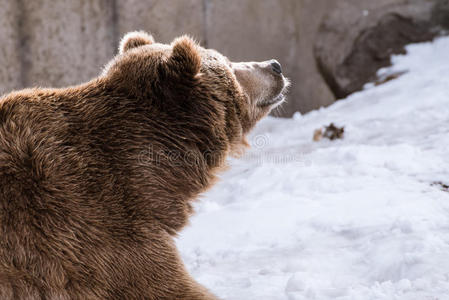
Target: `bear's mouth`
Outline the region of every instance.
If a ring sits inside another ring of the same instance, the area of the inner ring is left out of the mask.
[[[271,99],[262,101],[258,103],[258,106],[263,107],[273,106],[276,105],[276,106],[281,104],[285,99],[285,95],[282,93],[277,96]]]
[[[286,98],[285,93],[286,95],[289,85],[290,87],[290,82],[287,78],[283,77],[283,85],[281,91],[274,97],[269,98],[259,102],[257,105],[260,107],[267,107],[272,106],[272,108],[276,107],[284,102]]]

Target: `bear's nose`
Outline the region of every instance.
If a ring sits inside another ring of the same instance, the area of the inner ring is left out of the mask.
[[[282,73],[282,68],[280,64],[277,60],[272,60],[271,65],[272,69],[275,73],[280,74]]]

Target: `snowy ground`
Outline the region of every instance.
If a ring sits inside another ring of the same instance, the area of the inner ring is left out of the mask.
[[[244,158],[231,161],[232,168],[223,175],[220,183],[204,196],[196,207],[197,212],[188,228],[184,230],[177,242],[188,268],[194,277],[223,299],[291,299],[399,299],[404,300],[449,299],[449,192],[435,182],[449,183],[449,38],[440,38],[434,42],[408,46],[409,55],[394,57],[394,66],[382,72],[408,71],[399,78],[376,87],[369,87],[327,108],[290,119],[266,118],[249,137],[253,147]],[[345,126],[345,139],[337,141],[312,142],[313,130],[331,122]]]

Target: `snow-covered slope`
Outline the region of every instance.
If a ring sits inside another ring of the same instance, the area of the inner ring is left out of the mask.
[[[408,71],[397,79],[376,87],[369,87],[327,108],[290,119],[268,118],[261,122],[249,139],[253,146],[244,158],[231,161],[231,169],[221,176],[221,182],[207,193],[196,206],[197,212],[188,228],[184,230],[177,242],[189,270],[202,283],[223,299],[399,299],[403,300],[449,299],[449,194],[440,183],[449,185],[449,38],[439,38],[435,42],[408,46],[408,55],[394,57],[394,66],[381,72]],[[313,130],[331,122],[346,127],[344,140],[312,142]]]

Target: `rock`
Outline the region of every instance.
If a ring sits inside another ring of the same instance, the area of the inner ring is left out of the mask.
[[[290,116],[297,111],[305,112],[333,103],[335,98],[318,71],[314,59],[313,46],[322,16],[335,5],[333,0],[287,0],[283,1],[261,0],[185,0],[181,1],[143,0],[130,0],[112,1],[104,0],[62,1],[44,0],[29,1],[19,0],[0,0],[3,9],[0,13],[1,21],[0,37],[3,43],[1,50],[0,93],[15,89],[34,86],[52,86],[57,87],[76,84],[88,80],[100,72],[101,67],[116,53],[120,37],[129,31],[144,30],[153,34],[156,40],[165,43],[182,34],[194,36],[203,46],[215,48],[237,61],[279,59],[283,66],[284,72],[292,81],[288,101],[277,110],[277,115]]]
[[[181,34],[189,34],[202,43],[205,29],[203,26],[205,17],[204,13],[203,0],[162,1],[154,0],[121,0],[117,2],[117,11],[118,35],[122,36],[129,31],[144,30],[152,34],[157,42],[168,43]]]
[[[424,0],[340,0],[335,9],[325,17],[320,27],[315,44],[315,56],[320,72],[334,94],[338,98],[343,98],[350,94],[363,88],[364,84],[375,80],[377,69],[391,65],[390,58],[392,54],[400,54],[405,53],[404,46],[410,43],[422,42],[431,40],[445,29],[449,29],[449,1],[445,0],[428,1]]]
[[[0,11],[0,39],[2,43],[0,50],[0,95],[22,86],[22,75],[21,52],[19,52],[21,39],[19,37],[20,26],[19,21],[19,12],[17,2],[6,0],[0,0],[0,5],[2,9]]]
[[[114,52],[114,41],[111,29],[113,20],[113,12],[108,0],[97,0],[79,1],[65,0],[61,1],[45,0],[35,0],[31,1],[17,1],[22,15],[21,22],[21,38],[22,42],[20,50],[23,67],[22,80],[23,86],[29,87],[34,86],[44,86],[59,87],[77,84],[88,80],[100,73],[103,65],[108,62]]]
[[[165,43],[184,33],[192,35],[206,47],[215,48],[236,61],[277,59],[281,62],[284,72],[293,82],[286,102],[274,114],[289,117],[296,111],[305,112],[333,103],[336,97],[341,98],[361,88],[363,84],[374,79],[377,68],[389,65],[391,53],[404,53],[404,44],[433,38],[440,30],[449,29],[449,0],[285,0],[281,1],[263,0],[193,0],[173,1],[151,0],[126,0],[114,1],[104,0],[62,1],[44,0],[0,0],[2,8],[0,15],[0,37],[2,44],[0,51],[0,93],[31,86],[61,86],[77,84],[88,80],[100,72],[101,67],[116,53],[120,37],[128,31],[145,30],[153,34],[156,40]]]

